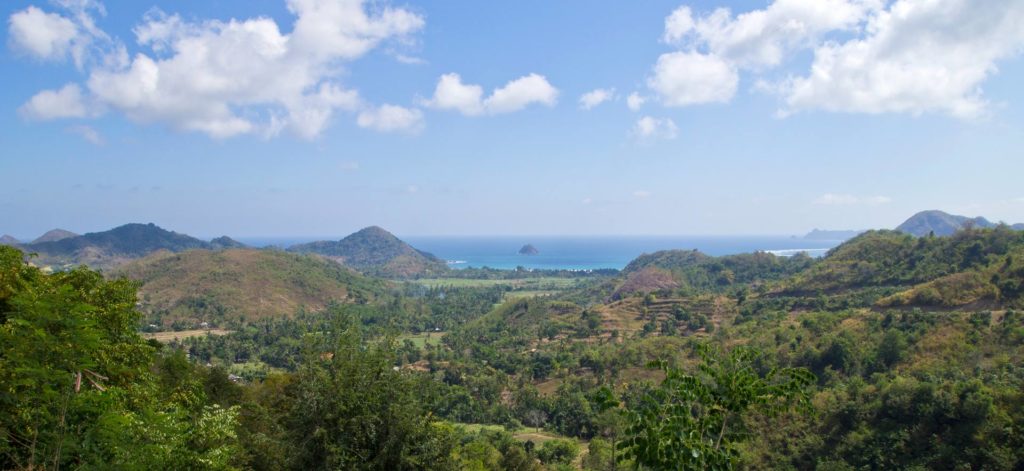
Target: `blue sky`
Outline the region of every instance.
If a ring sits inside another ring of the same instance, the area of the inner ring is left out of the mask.
[[[1024,1],[837,0],[587,2],[373,2],[313,0],[129,2],[5,1],[0,99],[0,213],[0,232],[28,239],[56,226],[85,233],[129,222],[150,222],[199,236],[339,236],[373,223],[402,234],[796,234],[817,228],[891,228],[916,211],[934,209],[1024,223],[1024,158],[1024,60]]]

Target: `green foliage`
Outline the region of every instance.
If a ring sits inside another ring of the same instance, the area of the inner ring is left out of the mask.
[[[83,268],[47,276],[23,264],[20,253],[0,246],[0,305],[4,309],[0,335],[0,464],[1,468],[44,469],[66,467],[121,467],[141,469],[229,469],[236,455],[235,409],[204,405],[205,397],[201,389],[190,394],[167,394],[150,370],[154,349],[134,331],[140,315],[134,311],[136,293],[134,284],[125,280],[105,281],[99,273]]]
[[[538,458],[545,464],[569,464],[573,462],[578,455],[580,450],[579,446],[574,440],[557,439],[545,441],[537,451]]]
[[[755,362],[759,356],[753,349],[738,346],[725,356],[707,345],[699,349],[702,360],[698,374],[692,375],[662,363],[666,377],[659,387],[628,410],[629,424],[623,444],[624,456],[633,458],[637,464],[655,469],[701,470],[710,469],[732,469],[738,464],[739,452],[736,444],[744,438],[741,432],[744,416],[755,413],[774,415],[796,404],[807,405],[807,388],[815,378],[808,370],[797,368],[772,369],[764,373],[757,371]]]

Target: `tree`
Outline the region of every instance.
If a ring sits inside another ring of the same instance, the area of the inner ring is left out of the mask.
[[[21,253],[8,247],[0,247],[0,307],[3,311],[0,327],[0,469],[114,468],[159,469],[222,469],[230,467],[236,450],[236,409],[206,405],[202,382],[184,379],[179,383],[196,385],[166,396],[151,372],[155,350],[135,332],[140,314],[134,310],[137,295],[135,285],[127,280],[106,281],[98,272],[83,268],[46,276],[23,262]]]
[[[724,355],[717,349],[705,344],[697,349],[702,361],[696,375],[688,374],[663,362],[658,363],[667,376],[660,387],[651,391],[627,411],[628,425],[622,446],[625,456],[633,458],[637,465],[655,469],[698,470],[714,469],[721,470],[733,469],[738,463],[739,454],[737,443],[745,437],[739,432],[745,415],[756,413],[772,415],[787,409],[795,404],[809,406],[807,386],[814,382],[815,376],[803,368],[772,369],[762,375],[754,366],[759,354],[754,350],[741,346]]]

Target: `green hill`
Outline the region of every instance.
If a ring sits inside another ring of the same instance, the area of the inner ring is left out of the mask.
[[[716,257],[712,257],[695,250],[669,250],[642,255],[628,264],[622,272],[624,278],[614,297],[621,297],[634,292],[650,292],[679,287],[683,289],[721,291],[743,285],[759,284],[792,275],[810,266],[813,262],[811,258],[802,254],[791,257],[783,257],[764,252],[759,252]],[[672,279],[666,278],[667,273]]]
[[[380,227],[370,226],[337,241],[320,241],[292,246],[289,251],[301,253],[313,253],[329,257],[364,273],[378,276],[399,277],[433,276],[447,272],[448,268],[444,261],[430,254],[414,248]]]
[[[109,268],[133,259],[143,257],[159,250],[178,252],[190,249],[206,249],[211,247],[209,243],[184,234],[168,231],[151,223],[149,224],[128,224],[106,231],[93,233],[52,241],[28,244],[23,247],[27,252],[35,252],[40,255],[39,263],[56,265],[85,264],[95,268]]]
[[[859,290],[887,288],[897,290],[898,294],[879,302],[885,305],[958,306],[981,302],[1017,305],[1021,298],[1021,283],[1024,278],[1024,233],[999,226],[993,229],[972,229],[962,230],[949,237],[916,237],[896,231],[870,231],[835,248],[823,259],[783,283],[780,292],[789,295],[833,294]]]
[[[228,249],[219,251],[193,250],[177,253],[162,251],[121,266],[113,272],[113,276],[124,276],[140,282],[140,308],[152,322],[166,328],[177,322],[180,327],[193,327],[202,322],[223,326],[225,322],[241,319],[250,320],[271,316],[292,315],[300,308],[319,310],[332,302],[364,302],[376,298],[384,289],[383,282],[366,278],[334,262],[317,256],[289,253],[277,250]]]

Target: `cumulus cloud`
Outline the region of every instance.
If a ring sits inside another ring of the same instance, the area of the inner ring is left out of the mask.
[[[803,110],[868,113],[919,113],[936,112],[967,118],[982,115],[987,105],[980,88],[985,79],[996,73],[998,62],[1020,53],[1024,45],[1024,1],[978,2],[959,0],[773,0],[767,7],[735,15],[727,8],[718,8],[706,14],[697,14],[688,6],[679,7],[666,18],[662,40],[679,51],[661,55],[647,82],[668,107],[732,100],[741,71],[755,75],[756,90],[779,95],[785,105],[781,115]],[[813,59],[809,71],[784,80],[768,81],[758,76],[786,64],[798,51],[812,51]],[[710,77],[724,80],[717,87]]]
[[[632,92],[627,98],[626,100],[628,108],[633,111],[637,111],[647,102],[647,98],[643,96],[636,92]]]
[[[85,84],[93,102],[107,109],[116,110],[135,121],[164,123],[178,129],[201,132],[218,139],[244,134],[274,136],[284,130],[303,138],[315,138],[328,126],[336,111],[368,110],[366,115],[380,118],[381,111],[362,101],[357,91],[345,87],[338,81],[344,64],[359,58],[386,40],[402,41],[425,26],[422,17],[404,9],[376,5],[369,7],[361,0],[287,0],[287,8],[296,17],[289,33],[284,33],[273,19],[262,17],[239,20],[188,20],[153,9],[133,31],[141,51],[129,60],[121,47],[124,61],[106,60],[91,69]],[[395,121],[373,119],[368,127],[393,126]]]
[[[94,59],[92,52],[99,53],[101,62],[112,63],[122,60],[123,49],[95,25],[94,14],[105,15],[105,11],[102,5],[93,0],[63,0],[56,3],[63,9],[62,13],[46,12],[35,6],[30,6],[23,10],[13,13],[8,20],[9,43],[14,50],[40,60],[55,62],[61,62],[70,57],[78,68],[82,68],[88,60]]]
[[[608,89],[595,89],[584,94],[579,98],[580,107],[585,110],[589,110],[605,102],[614,98],[615,94],[615,88],[610,88]]]
[[[691,52],[675,52],[661,55],[654,68],[654,75],[648,79],[648,86],[660,95],[664,104],[668,106],[682,106],[705,103],[728,102],[735,93],[738,81],[737,71],[732,65],[714,55]]]
[[[632,131],[632,135],[641,140],[666,139],[675,139],[678,135],[678,128],[672,119],[668,118],[656,118],[649,116],[643,116],[635,124]]]
[[[8,20],[10,40],[11,45],[16,49],[29,54],[37,58],[47,60],[56,60],[66,58],[73,41],[78,35],[78,28],[72,21],[58,14],[45,12],[34,6],[30,6],[24,10],[12,14]]]
[[[80,118],[89,116],[89,111],[83,100],[81,88],[76,84],[68,84],[57,90],[45,90],[36,94],[26,103],[19,108],[19,113],[28,120],[49,120],[61,118]]]
[[[810,109],[847,112],[876,113],[894,112],[915,114],[937,112],[963,118],[972,118],[983,114],[987,105],[980,88],[985,79],[996,72],[998,61],[1020,53],[1024,43],[1024,1],[976,2],[965,0],[901,0],[870,18],[865,28],[868,34],[842,43],[825,43],[816,48],[810,74],[793,79],[785,88],[787,111]]]
[[[459,74],[449,73],[441,76],[431,99],[423,101],[423,105],[438,109],[455,110],[467,116],[476,116],[484,114],[498,114],[518,111],[534,103],[550,106],[555,106],[559,91],[550,84],[544,76],[533,73],[508,82],[505,86],[494,90],[487,98],[483,98],[483,88],[479,85],[463,83]]]
[[[813,203],[817,205],[834,206],[846,206],[862,204],[869,205],[878,205],[890,203],[892,199],[886,196],[875,196],[861,197],[850,194],[846,194],[826,193],[814,200]]]
[[[372,129],[383,132],[399,132],[414,133],[420,131],[423,126],[423,119],[422,112],[417,109],[385,104],[377,108],[363,110],[358,116],[357,123],[360,127]]]

